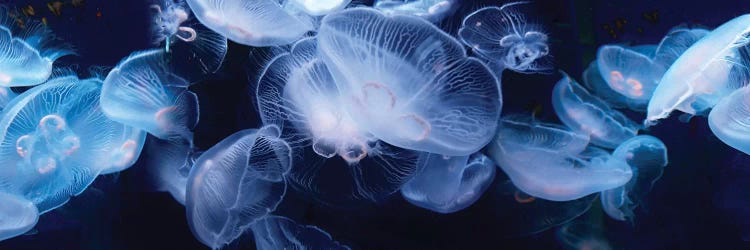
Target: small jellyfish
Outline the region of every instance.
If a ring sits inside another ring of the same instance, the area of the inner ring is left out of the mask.
[[[708,118],[708,122],[711,130],[721,141],[734,148],[747,154],[750,154],[750,144],[748,140],[748,133],[750,129],[750,87],[744,87],[734,91],[728,96],[722,99],[710,112]]]
[[[284,9],[295,8],[299,8],[305,13],[312,16],[320,16],[335,12],[345,8],[352,0],[287,0],[284,4]]]
[[[332,74],[343,106],[358,128],[385,142],[405,149],[422,151],[450,156],[459,156],[472,154],[486,145],[494,134],[502,103],[498,80],[483,62],[468,57],[460,43],[430,23],[420,18],[402,15],[385,15],[375,9],[361,8],[351,8],[323,17],[317,38],[320,57]]]
[[[623,221],[628,220],[632,221],[634,217],[634,210],[645,196],[651,189],[653,185],[661,176],[663,172],[663,168],[668,164],[667,149],[665,145],[656,137],[645,135],[641,135],[632,138],[624,142],[613,151],[613,157],[626,162],[632,170],[633,176],[629,182],[623,186],[614,189],[603,191],[600,196],[604,211],[612,218],[618,220]]]
[[[169,192],[176,201],[184,205],[188,178],[190,171],[201,153],[196,151],[189,140],[181,138],[166,140],[161,140],[150,136],[146,144],[145,155],[147,169],[155,185],[155,189],[159,191]]]
[[[606,45],[599,48],[597,55],[598,70],[610,88],[626,98],[631,104],[641,110],[645,110],[648,102],[651,98],[653,92],[666,69],[665,67],[660,64],[653,61],[651,55],[647,54],[641,53],[634,49],[616,45]]]
[[[292,161],[291,150],[286,142],[279,138],[280,132],[278,127],[271,125],[257,130],[253,129],[243,130],[231,135],[212,147],[198,158],[189,174],[186,193],[186,204],[188,223],[195,237],[204,244],[214,249],[220,248],[236,239],[255,222],[275,210],[285,194],[287,185],[284,176],[289,170]]]
[[[551,69],[551,64],[544,59],[549,54],[548,35],[544,33],[541,26],[527,20],[524,14],[519,11],[520,7],[530,3],[523,1],[507,3],[501,7],[490,6],[480,9],[467,16],[464,20],[458,34],[461,40],[475,52],[494,64],[494,68],[507,69],[522,73],[532,73],[541,72]]]
[[[308,15],[292,8],[284,8],[283,1],[273,0],[186,0],[198,20],[207,27],[235,42],[246,45],[259,47],[264,46],[272,46],[290,44],[301,38],[307,33],[314,29],[314,19]]]
[[[100,174],[120,171],[129,167],[137,160],[145,139],[144,132],[108,119],[100,108],[99,96],[101,92],[102,81],[96,78],[80,80],[75,76],[56,77],[41,85],[33,88],[16,97],[3,112],[3,116],[0,120],[0,153],[0,167],[11,171],[0,171],[0,183],[8,183],[7,192],[19,195],[33,202],[42,214],[67,202],[71,196],[78,195]]]
[[[196,94],[188,90],[189,82],[172,72],[164,52],[159,50],[151,50],[135,53],[120,62],[107,76],[102,87],[101,102],[101,107],[104,113],[111,119],[143,130],[161,139],[180,137],[192,140],[192,129],[197,124],[199,115],[198,102]]]
[[[595,145],[607,148],[614,148],[624,141],[636,135],[640,126],[618,111],[612,109],[602,100],[592,95],[575,81],[565,74],[562,79],[558,81],[553,90],[552,97],[553,108],[559,119],[570,128],[578,133],[589,135],[591,139],[591,143]]]
[[[618,159],[614,159],[610,154],[603,150],[591,147],[582,147],[588,139],[574,132],[551,125],[539,123],[528,123],[504,119],[501,123],[497,134],[488,148],[489,156],[510,178],[519,189],[532,196],[553,201],[571,201],[595,193],[621,186],[628,182],[632,176],[632,171],[626,163]]]
[[[610,244],[604,235],[604,229],[603,229],[596,225],[582,221],[571,221],[560,228],[557,233],[558,240],[564,249],[575,250],[611,250],[612,248]]]
[[[602,76],[599,71],[597,60],[591,62],[583,74],[583,85],[591,94],[596,96],[607,103],[612,108],[628,108],[635,111],[643,111],[646,109],[636,102],[631,101],[630,99],[611,88],[607,82]]]
[[[678,25],[670,30],[660,42],[655,51],[653,60],[667,69],[690,47],[698,41],[707,35],[711,31],[701,28],[690,28],[685,25]]]
[[[13,23],[17,19],[8,17],[12,13],[6,8],[0,5],[0,49],[0,70],[0,86],[8,87],[19,86],[30,86],[42,83],[48,79],[52,74],[52,67],[54,62],[59,58],[68,55],[74,54],[72,50],[59,45],[53,46],[54,36],[48,28],[40,22],[28,21],[21,27]]]
[[[39,216],[36,206],[30,201],[18,196],[2,192],[0,192],[0,241],[20,235],[32,229],[37,223]]]
[[[421,153],[419,161],[421,172],[417,173],[412,179],[401,188],[401,194],[409,202],[417,206],[441,213],[450,213],[458,211],[470,206],[478,200],[494,179],[496,168],[493,162],[485,156],[479,153],[472,156],[446,157],[434,154]]]
[[[744,15],[735,18],[723,24],[706,35],[686,50],[669,68],[662,78],[654,93],[648,105],[645,125],[653,125],[660,119],[666,118],[675,109],[691,115],[703,115],[718,102],[733,91],[745,85],[750,77],[747,66],[750,61],[749,53],[747,45],[749,41],[745,35],[750,25],[750,15]]]
[[[385,13],[392,14],[401,14],[418,16],[435,23],[439,22],[454,12],[460,3],[460,1],[454,0],[378,0],[374,5],[375,8]]]
[[[289,249],[314,249],[341,250],[350,249],[350,248],[332,239],[331,235],[316,226],[300,225],[288,218],[284,217],[271,215],[263,218],[250,226],[255,239],[257,249],[262,250]]]

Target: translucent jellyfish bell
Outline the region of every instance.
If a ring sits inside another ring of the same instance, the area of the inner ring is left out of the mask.
[[[0,192],[0,241],[20,235],[32,229],[37,223],[39,216],[36,206],[30,201],[21,197],[2,192]]]
[[[441,213],[452,213],[468,207],[478,200],[493,181],[496,167],[490,159],[481,154],[473,156],[446,157],[434,154],[424,153],[419,157],[419,162],[421,171],[415,174],[414,178],[401,188],[401,194],[409,202],[417,206]]]
[[[608,105],[600,99],[592,95],[567,75],[564,75],[562,79],[555,85],[552,95],[552,102],[555,112],[560,120],[571,129],[579,133],[589,135],[593,144],[607,148],[614,148],[622,142],[636,135],[640,126],[626,117],[618,111],[611,109]]]
[[[342,9],[348,5],[352,0],[290,0],[285,3],[285,5],[290,5],[296,8],[300,8],[304,13],[314,16],[320,16],[328,14]]]
[[[629,220],[633,221],[634,215],[633,210],[637,207],[647,192],[651,190],[652,186],[661,176],[663,172],[663,168],[668,164],[667,152],[667,148],[659,139],[652,136],[642,135],[630,139],[622,143],[613,153],[613,157],[624,161],[631,167],[633,174],[633,178],[625,185],[614,189],[603,191],[600,196],[604,210],[611,218],[622,221]]]
[[[0,124],[0,154],[0,166],[11,171],[0,171],[0,183],[7,183],[9,188],[7,192],[20,195],[34,203],[42,214],[65,203],[69,198],[82,192],[94,179],[99,173],[110,173],[120,171],[130,166],[137,160],[145,139],[145,134],[141,131],[108,119],[101,110],[99,99],[102,83],[99,79],[91,79],[79,80],[75,75],[51,79],[43,85],[32,88],[15,98],[4,111]]]
[[[192,129],[197,124],[199,115],[197,95],[187,89],[190,83],[186,80],[174,74],[169,65],[165,52],[158,50],[150,50],[135,53],[120,62],[107,76],[102,87],[101,102],[101,107],[103,111],[109,118],[127,125],[141,129],[159,138],[166,139],[173,137],[192,138]]]
[[[551,69],[551,65],[542,58],[549,54],[548,37],[538,24],[528,21],[518,8],[530,2],[510,2],[500,7],[491,6],[480,9],[467,16],[464,20],[458,34],[461,40],[476,53],[484,57],[501,69],[508,69],[523,73],[534,73]]]
[[[731,94],[720,101],[709,113],[708,122],[712,132],[723,142],[732,147],[747,154],[750,154],[750,144],[748,140],[748,132],[750,128],[748,121],[750,121],[750,88],[744,87],[735,91]]]
[[[378,0],[374,5],[374,7],[385,13],[392,14],[399,14],[419,16],[435,23],[439,22],[454,12],[460,3],[460,1],[454,0]]]
[[[181,204],[185,205],[187,183],[190,171],[194,165],[196,160],[202,152],[196,152],[190,140],[179,138],[177,139],[163,140],[151,137],[146,144],[146,160],[145,164],[148,168],[149,173],[155,183],[156,190],[160,191],[169,192],[175,200]]]
[[[280,134],[279,128],[275,126],[266,126],[258,130],[253,129],[243,130],[231,135],[212,147],[198,158],[190,173],[187,186],[186,203],[188,222],[193,233],[199,241],[212,248],[217,249],[235,240],[254,222],[272,212],[281,201],[286,191],[284,176],[289,170],[291,163],[291,150],[285,141],[279,138]]]
[[[370,133],[376,138],[398,147],[451,156],[467,155],[477,151],[487,144],[495,130],[502,103],[498,80],[486,66],[478,60],[468,57],[460,43],[430,23],[417,17],[400,15],[389,16],[372,9],[362,8],[351,8],[324,17],[317,37],[319,54],[332,73],[333,78],[341,96],[342,105],[359,128]],[[401,35],[407,30],[410,36]]]
[[[315,226],[299,225],[289,218],[278,216],[267,216],[251,225],[251,229],[255,239],[257,249],[262,250],[287,249],[313,249],[342,250],[350,248],[333,240],[330,234]]]
[[[291,9],[286,9],[282,3],[286,1],[268,0],[185,0],[201,23],[218,33],[237,43],[258,47],[263,46],[271,46],[289,44],[301,38],[308,32],[314,29],[313,19],[305,13]]]
[[[532,196],[554,201],[565,201],[574,200],[598,192],[622,186],[630,180],[632,173],[629,166],[624,162],[614,158],[605,151],[593,148],[581,148],[587,141],[576,133],[553,126],[539,123],[527,123],[510,120],[501,120],[500,129],[488,149],[490,156],[510,178],[519,189]]]
[[[711,31],[701,28],[690,28],[685,25],[678,25],[670,30],[660,42],[654,53],[654,62],[662,65],[667,69],[690,47],[698,41],[707,35]]]
[[[745,35],[750,28],[750,15],[743,15],[730,20],[712,31],[687,49],[666,72],[657,87],[647,109],[647,119],[643,122],[647,125],[653,124],[658,120],[667,117],[674,109],[693,115],[703,114],[720,100],[735,90],[745,85],[750,77],[746,66],[750,60],[747,45],[749,41]]]
[[[660,64],[653,61],[651,55],[640,53],[638,51],[615,45],[606,45],[599,48],[597,55],[598,68],[601,75],[606,81],[611,89],[622,95],[640,109],[644,110],[654,91],[666,68]]]

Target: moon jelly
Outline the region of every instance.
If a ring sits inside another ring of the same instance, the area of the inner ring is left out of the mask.
[[[635,106],[642,110],[644,110],[653,93],[653,92],[666,69],[664,66],[653,61],[651,55],[641,53],[636,50],[616,45],[606,45],[599,48],[597,55],[598,68],[603,79],[605,79],[609,87],[624,97]]]
[[[432,22],[439,22],[446,17],[452,14],[456,9],[460,1],[454,0],[378,0],[373,6],[385,13],[394,14],[399,14],[412,15],[424,18]]]
[[[289,249],[313,249],[342,250],[350,248],[337,242],[332,239],[331,235],[319,228],[314,226],[300,225],[288,218],[279,216],[267,216],[251,225],[251,229],[255,239],[257,249],[262,250]]]
[[[18,196],[2,192],[0,192],[0,241],[20,235],[32,229],[37,223],[39,216],[36,206],[30,201]]]
[[[735,91],[731,94],[720,101],[711,111],[708,118],[709,125],[711,130],[721,141],[734,148],[747,154],[750,154],[750,141],[748,141],[748,133],[750,129],[750,88],[744,87]]]
[[[150,136],[146,146],[146,166],[155,183],[155,188],[159,191],[169,192],[175,200],[184,205],[185,201],[186,190],[189,173],[200,154],[193,149],[190,141],[182,138],[178,138],[167,140],[156,139]]]

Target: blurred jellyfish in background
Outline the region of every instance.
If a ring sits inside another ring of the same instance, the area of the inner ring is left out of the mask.
[[[522,73],[535,73],[550,70],[553,66],[548,62],[549,46],[548,37],[540,25],[528,20],[520,8],[529,4],[530,2],[521,1],[508,3],[500,7],[491,6],[480,9],[466,17],[458,34],[461,40],[477,54],[490,61],[491,65],[499,75],[503,69],[508,69]]]
[[[647,116],[644,124],[651,125],[660,119],[666,118],[673,110],[678,110],[691,115],[705,115],[706,112],[734,90],[746,85],[750,76],[747,65],[750,64],[750,53],[747,46],[749,41],[745,35],[750,26],[750,15],[743,15],[728,21],[712,31],[687,49],[669,68],[663,77],[647,107]]]
[[[212,248],[217,249],[235,240],[253,223],[275,210],[285,194],[287,186],[284,175],[288,172],[292,162],[291,150],[286,142],[280,138],[280,129],[272,125],[257,129],[242,130],[231,135],[212,147],[198,158],[189,175],[186,194],[186,204],[188,223],[193,233],[199,241]]]
[[[501,120],[500,128],[493,141],[488,148],[489,155],[508,176],[519,189],[532,196],[553,201],[565,201],[574,200],[595,193],[621,186],[628,182],[632,176],[632,172],[626,163],[618,159],[613,158],[609,153],[601,149],[586,146],[588,142],[588,137],[551,124],[521,121],[515,117]]]
[[[331,235],[316,226],[300,225],[288,218],[279,216],[267,216],[251,225],[251,229],[255,238],[256,248],[260,250],[289,249],[313,249],[342,250],[350,248],[332,239]]]
[[[345,8],[352,0],[286,0],[283,5],[285,9],[300,9],[305,13],[312,16],[320,16],[328,14]]]
[[[641,135],[630,139],[622,143],[613,153],[614,158],[623,160],[631,167],[633,174],[633,178],[626,184],[620,187],[602,192],[601,197],[602,205],[604,210],[611,218],[622,221],[629,220],[632,224],[634,216],[634,209],[644,200],[645,196],[651,189],[654,184],[662,175],[664,167],[668,164],[667,149],[663,142],[656,137],[645,135]]]
[[[307,33],[315,29],[314,18],[294,8],[285,8],[284,3],[289,1],[265,0],[186,0],[196,17],[205,26],[235,42],[256,47],[265,46],[272,46],[290,44],[301,38]],[[309,3],[302,6],[314,6]]]
[[[156,185],[155,188],[159,191],[169,192],[176,201],[184,205],[188,178],[189,174],[197,159],[203,152],[196,151],[188,140],[180,138],[168,140],[163,140],[153,137],[148,138],[145,148],[146,156],[144,165],[148,167],[147,171]]]
[[[0,241],[20,235],[32,229],[37,223],[39,216],[37,208],[32,202],[22,197],[2,192],[0,192]],[[0,188],[3,188],[3,183],[0,182]]]
[[[580,220],[568,222],[557,231],[557,239],[564,249],[573,250],[609,250],[613,249],[604,234],[604,229],[596,225]]]
[[[456,10],[461,1],[457,0],[377,0],[373,7],[385,13],[412,15],[424,18],[429,21],[436,23],[441,21],[448,16],[453,14]]]
[[[637,135],[640,125],[632,121],[620,112],[610,108],[608,104],[590,93],[567,75],[564,74],[563,78],[555,85],[552,95],[552,102],[555,112],[560,120],[567,126],[578,133],[584,134],[590,136],[592,144],[607,148],[614,148],[624,141]]]
[[[662,65],[667,69],[690,47],[711,32],[708,29],[695,27],[693,28],[683,24],[672,28],[659,43],[654,54],[653,59],[655,63]]]
[[[421,171],[415,174],[414,178],[401,188],[401,194],[407,201],[417,206],[441,213],[450,213],[458,211],[470,206],[479,199],[494,179],[496,168],[493,162],[487,157],[480,153],[470,156],[444,157],[436,154],[422,153],[418,161]]]
[[[744,87],[735,91],[731,94],[720,101],[709,113],[708,122],[711,130],[721,141],[734,148],[746,154],[750,154],[750,142],[748,139],[750,128],[750,95],[750,87]]]
[[[15,18],[11,18],[11,15],[20,15],[0,5],[0,49],[0,68],[3,70],[0,73],[0,86],[10,87],[13,86],[30,86],[42,83],[48,79],[52,74],[52,65],[59,58],[68,55],[74,54],[72,50],[59,43],[51,44],[55,41],[54,36],[50,30],[40,22],[30,21],[24,23],[24,25],[16,25]]]
[[[468,57],[460,43],[430,23],[418,17],[399,15],[389,16],[375,10],[364,8],[351,8],[323,17],[317,38],[319,54],[332,75],[345,109],[358,128],[385,142],[401,148],[452,156],[469,155],[479,150],[489,142],[495,130],[502,104],[499,81],[482,62]],[[408,32],[410,36],[402,36],[402,32]]]

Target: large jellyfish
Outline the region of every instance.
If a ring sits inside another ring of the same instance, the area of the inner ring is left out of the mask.
[[[611,218],[622,221],[634,219],[634,210],[652,186],[661,176],[664,168],[668,162],[666,146],[656,137],[645,135],[641,135],[630,139],[622,143],[613,153],[613,157],[624,161],[631,167],[633,174],[633,178],[625,185],[614,189],[603,191],[600,196],[604,210]]]
[[[338,250],[351,249],[332,239],[331,235],[316,226],[300,225],[288,218],[279,216],[268,216],[250,225],[255,239],[257,249],[262,250],[287,249],[317,249]]]
[[[729,21],[712,31],[690,47],[676,60],[663,76],[648,105],[647,110],[646,125],[654,124],[659,119],[666,118],[674,109],[693,115],[703,114],[720,100],[735,90],[745,85],[750,77],[747,66],[750,62],[747,33],[750,29],[750,15],[743,15]]]
[[[483,63],[467,56],[460,43],[427,21],[417,17],[400,15],[385,15],[374,9],[353,8],[325,16],[318,33],[318,46],[321,57],[331,71],[346,111],[359,128],[370,133],[375,137],[397,147],[451,156],[470,155],[486,145],[494,134],[502,103],[498,80]]]
[[[285,8],[283,3],[288,1],[268,0],[185,0],[201,23],[220,34],[237,43],[253,46],[269,46],[289,44],[301,38],[307,33],[314,29],[314,19],[300,10],[293,8]]]
[[[111,119],[143,130],[162,139],[178,137],[185,138],[192,140],[192,130],[198,121],[198,100],[196,94],[186,89],[191,83],[172,72],[165,52],[157,49],[134,53],[119,63],[107,76],[102,87],[101,102],[101,107],[104,113]]]
[[[434,154],[424,153],[419,157],[419,162],[421,171],[415,175],[413,179],[404,185],[401,189],[402,196],[411,203],[417,206],[441,213],[452,213],[463,209],[471,205],[478,200],[493,181],[496,167],[490,159],[481,154],[469,156],[449,157]]]
[[[460,39],[475,52],[491,62],[494,68],[511,70],[523,73],[532,73],[544,71],[551,69],[551,64],[543,58],[549,54],[548,37],[538,24],[528,21],[524,15],[518,10],[521,6],[530,3],[524,1],[508,3],[500,7],[486,7],[476,11],[465,18],[459,32]]]
[[[219,248],[237,238],[254,222],[272,212],[281,201],[286,191],[284,176],[289,170],[291,163],[291,150],[285,141],[279,138],[280,132],[278,127],[271,125],[257,130],[253,129],[243,130],[231,135],[212,147],[198,158],[189,175],[186,194],[186,203],[188,222],[193,233],[199,241],[212,248]]]
[[[0,124],[0,182],[5,192],[19,195],[33,202],[42,214],[67,202],[71,196],[78,195],[101,173],[110,173],[122,170],[132,165],[138,157],[145,139],[145,134],[141,131],[108,119],[100,109],[99,99],[102,83],[99,79],[79,80],[75,75],[51,79],[43,85],[32,88],[15,98],[4,111]]]
[[[460,3],[460,1],[454,0],[378,0],[373,6],[385,13],[400,14],[412,15],[421,17],[433,22],[439,22],[454,12]]]
[[[735,91],[731,94],[723,99],[713,108],[709,114],[708,121],[711,130],[721,141],[734,148],[747,154],[750,154],[750,141],[748,141],[750,129],[750,87],[744,87]]]
[[[300,160],[295,162],[288,177],[296,188],[312,194],[315,198],[330,205],[347,205],[354,201],[367,200],[376,201],[397,191],[417,170],[416,162],[417,154],[408,150],[398,149],[374,138],[357,124],[346,111],[343,100],[326,65],[317,56],[317,44],[314,38],[300,40],[292,47],[290,52],[283,52],[269,62],[264,70],[257,87],[257,97],[260,115],[264,124],[275,124],[284,129],[283,135],[291,144]],[[343,162],[336,161],[339,157]]]
[[[579,133],[585,134],[590,136],[592,144],[608,148],[614,148],[624,141],[636,135],[640,126],[618,111],[612,109],[602,100],[592,95],[575,81],[565,74],[562,79],[555,85],[552,95],[552,102],[555,112],[560,120],[571,129]]]
[[[604,150],[586,146],[589,140],[586,136],[552,125],[524,121],[501,119],[500,129],[488,149],[490,156],[509,177],[520,190],[533,196],[553,201],[567,201],[577,199],[595,193],[621,186],[628,182],[632,176],[632,172],[629,166],[623,161],[614,158]]]
[[[32,229],[37,223],[39,216],[37,208],[32,202],[16,195],[0,192],[0,241],[20,235]],[[0,182],[0,187],[3,185]]]
[[[352,0],[288,0],[284,3],[284,7],[288,9],[291,8],[299,8],[305,13],[312,16],[320,16],[328,14],[333,12],[338,11],[346,7]]]

